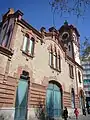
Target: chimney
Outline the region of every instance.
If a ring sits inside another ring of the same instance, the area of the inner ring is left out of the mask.
[[[9,8],[9,14],[14,14],[14,9],[13,8]]]

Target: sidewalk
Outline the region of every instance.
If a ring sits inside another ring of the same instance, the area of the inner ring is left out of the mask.
[[[90,115],[87,114],[86,116],[82,115],[79,116],[78,120],[90,120]],[[75,116],[71,117],[73,118],[68,118],[68,120],[76,120]]]

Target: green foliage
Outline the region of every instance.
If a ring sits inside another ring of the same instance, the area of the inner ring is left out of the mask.
[[[46,119],[45,116],[45,109],[43,105],[40,105],[40,106],[36,108],[36,112],[35,113],[36,117],[40,120],[45,120]]]
[[[82,43],[81,48],[81,60],[84,61],[90,61],[90,45],[89,38],[86,38],[85,36],[85,41]]]
[[[50,6],[51,4],[52,10],[59,12],[62,16],[64,13],[68,13],[71,14],[71,13],[77,16],[78,17],[82,16],[86,11],[88,7],[89,9],[90,5],[90,0],[49,0]]]
[[[3,114],[0,115],[0,120],[5,120]]]

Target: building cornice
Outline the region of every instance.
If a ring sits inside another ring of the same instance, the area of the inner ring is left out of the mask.
[[[29,24],[23,19],[17,21],[19,22],[28,28],[34,32],[32,33],[34,33],[40,37],[41,38],[42,38],[42,34],[39,32],[37,31],[39,30],[37,30]]]

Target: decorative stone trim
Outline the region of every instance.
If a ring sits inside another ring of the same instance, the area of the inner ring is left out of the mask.
[[[0,44],[0,53],[8,57],[11,57],[12,56],[14,51],[11,50],[5,47],[2,47]]]

